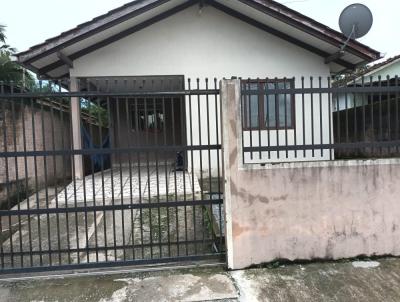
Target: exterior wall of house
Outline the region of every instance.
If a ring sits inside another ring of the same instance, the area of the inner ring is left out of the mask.
[[[367,74],[365,78],[365,81],[369,81],[369,80],[371,76],[373,77],[373,81],[377,81],[379,76],[381,76],[382,81],[385,81],[387,76],[391,77],[389,78],[393,78],[396,76],[400,76],[400,58],[397,62],[390,64],[387,66],[378,69],[372,73],[371,74]],[[361,79],[357,81],[355,82],[359,84],[361,83]]]
[[[355,107],[359,107],[368,104],[368,95],[355,93],[351,93],[343,94],[345,93],[341,93],[339,94],[334,94],[333,97],[333,110],[336,111],[340,111]]]
[[[329,67],[324,62],[323,58],[276,37],[211,7],[204,7],[200,13],[198,6],[195,5],[164,20],[74,61],[74,68],[70,70],[71,77],[122,76],[168,75],[184,75],[185,79],[192,78],[192,88],[196,87],[195,79],[214,78],[220,79],[234,76],[246,78],[285,77],[296,77],[296,85],[300,85],[300,76],[321,76],[325,78],[329,77]],[[206,122],[206,97],[186,99],[186,115],[189,116],[189,101],[192,109],[191,115],[193,128],[191,141],[194,145],[208,141],[208,134]],[[219,124],[220,105],[215,110],[215,101],[211,97],[209,114],[211,127],[210,138],[210,144],[216,144],[217,131],[213,125]],[[212,169],[215,173],[217,152],[212,152],[211,161],[213,165]],[[306,157],[295,160],[321,160],[327,157],[310,157],[308,152]],[[194,165],[198,168],[200,155],[198,151],[195,155]],[[208,153],[204,150],[202,157],[204,162],[208,162]],[[324,115],[329,113],[323,108],[324,114],[322,121],[326,124],[329,119]],[[301,127],[301,119],[296,119],[296,126]],[[206,88],[203,81],[200,88]],[[207,172],[207,168],[203,166],[203,171]],[[187,117],[187,128],[189,128],[189,122]],[[293,139],[290,133],[289,141]],[[212,80],[209,86],[213,87]]]
[[[30,104],[23,105],[16,103],[13,111],[9,102],[5,107],[4,116],[2,120],[0,126],[1,131],[0,150],[11,152],[15,151],[23,152],[25,145],[27,151],[35,151],[53,150],[53,136],[55,150],[66,149],[70,149],[70,119],[68,113],[63,113],[62,118],[59,111],[53,110],[53,115],[48,108],[42,109],[36,105],[32,108]],[[46,156],[46,159],[42,156],[33,157],[29,156],[25,161],[24,157],[18,157],[17,161],[12,157],[6,161],[4,158],[0,159],[0,207],[4,205],[8,200],[12,203],[25,199],[26,194],[32,193],[36,188],[40,189],[46,185],[52,185],[63,181],[64,177],[68,180],[71,178],[71,162],[69,156]],[[8,174],[4,173],[8,164]],[[4,140],[4,131],[6,134],[6,143]],[[18,191],[20,192],[19,198]]]
[[[284,259],[293,260],[338,259],[367,255],[400,255],[400,231],[398,219],[400,213],[398,180],[400,176],[400,159],[394,159],[339,161],[329,162],[291,163],[261,166],[243,163],[241,152],[240,93],[238,81],[224,81],[222,88],[223,94],[222,100],[223,136],[225,183],[224,200],[226,223],[226,234],[228,266],[232,269],[239,269],[266,262]]]

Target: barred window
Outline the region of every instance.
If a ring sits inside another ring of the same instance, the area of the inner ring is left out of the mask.
[[[251,93],[244,96],[244,111],[244,129],[249,130],[289,129],[294,128],[295,122],[295,104],[294,95],[286,94],[266,94],[268,89],[287,89],[294,88],[294,80],[289,80],[277,79],[279,80],[257,81],[248,81],[243,83],[245,90]]]

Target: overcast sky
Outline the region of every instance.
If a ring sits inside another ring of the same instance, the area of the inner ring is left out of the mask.
[[[128,2],[130,0],[68,0],[64,1],[56,0],[11,0],[2,2],[0,14],[0,23],[7,26],[8,43],[21,51],[25,50],[30,47],[86,21]],[[338,30],[338,20],[340,13],[344,7],[355,2],[366,4],[372,10],[374,17],[374,24],[370,33],[359,41],[385,54],[386,58],[400,53],[400,39],[398,39],[398,28],[397,24],[400,10],[400,0],[278,0],[282,3],[333,28]]]

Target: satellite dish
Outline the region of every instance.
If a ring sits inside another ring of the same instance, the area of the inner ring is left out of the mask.
[[[339,19],[339,24],[341,32],[349,38],[357,39],[362,37],[368,33],[372,26],[373,22],[373,16],[369,8],[365,5],[356,3],[357,4],[352,4],[345,8],[342,12]]]

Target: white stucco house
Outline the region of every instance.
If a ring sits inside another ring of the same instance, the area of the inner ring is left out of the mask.
[[[120,7],[18,54],[18,63],[47,79],[69,78],[71,82],[71,90],[79,89],[76,81],[83,79],[101,90],[105,87],[102,79],[118,80],[129,79],[142,84],[130,88],[146,90],[158,89],[167,82],[171,89],[188,89],[188,79],[192,79],[192,89],[196,79],[200,77],[203,89],[205,77],[209,80],[236,77],[256,79],[277,78],[281,86],[284,77],[296,79],[288,83],[289,87],[301,87],[301,77],[323,77],[323,86],[331,75],[380,59],[380,53],[354,40],[350,40],[343,56],[331,56],[337,53],[347,39],[344,35],[275,1],[261,0],[137,0]],[[207,131],[199,131],[199,120],[206,120],[205,104],[189,108],[187,96],[184,102],[177,102],[177,107],[169,109],[170,114],[185,114],[182,121],[175,120],[174,129],[168,127],[169,141],[173,138],[175,144],[196,144],[207,141]],[[248,145],[252,134],[252,144],[258,144],[258,139],[265,140],[269,137],[271,144],[283,138],[284,132],[278,129],[282,126],[277,121],[280,113],[275,111],[276,116],[266,114],[270,123],[274,123],[278,131],[271,132],[265,131],[272,125],[267,125],[260,137],[255,129],[260,121],[245,128],[244,144]],[[299,130],[297,139],[301,141],[303,132],[307,136],[311,129],[308,123],[303,123],[303,117],[297,113],[299,104],[297,96],[286,103],[291,113],[287,143],[292,143],[295,129]],[[123,146],[126,139],[132,132],[128,121],[120,118],[120,127],[114,129],[113,146]],[[315,122],[315,138],[324,137],[318,131],[330,127],[318,127],[319,123],[328,123],[329,111],[327,105],[322,108],[316,106],[313,110],[322,110],[321,120]],[[308,151],[303,155],[296,156],[292,161],[324,160],[329,159],[329,152],[311,158]],[[246,161],[257,163],[282,161],[274,154],[268,159],[256,155]],[[210,125],[218,123],[218,104],[209,108]],[[187,131],[180,131],[184,127],[189,128],[189,114],[192,119],[193,134],[190,139]],[[160,141],[155,131],[149,143],[158,145]],[[210,135],[210,144],[218,143],[214,130]],[[79,123],[73,123],[74,131],[79,134]],[[215,167],[215,153],[210,160]],[[139,118],[131,115],[131,121]],[[259,114],[252,111],[248,116]],[[205,163],[208,155],[204,150]],[[113,89],[123,89],[117,85]],[[129,110],[137,115],[137,110]],[[197,167],[197,157],[193,165]],[[79,110],[75,107],[73,113]]]

